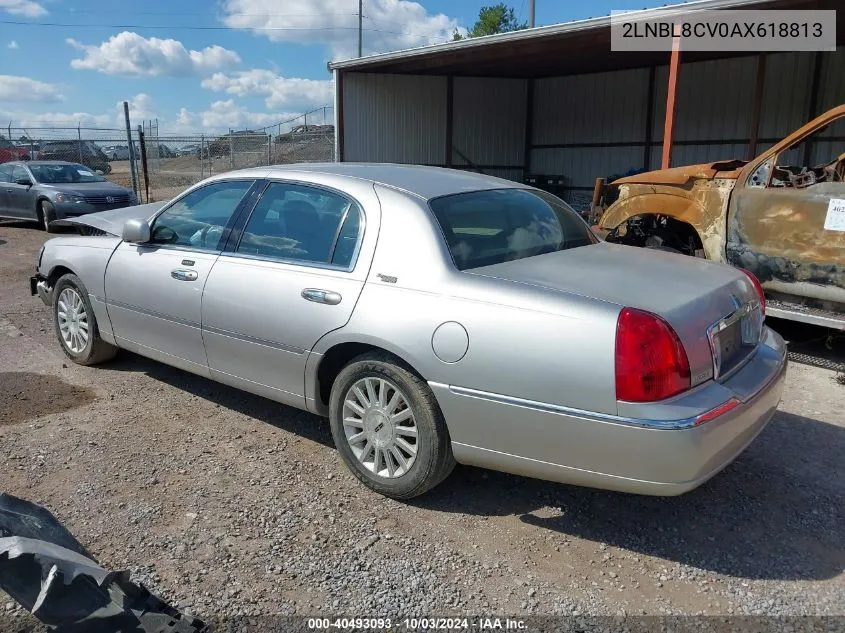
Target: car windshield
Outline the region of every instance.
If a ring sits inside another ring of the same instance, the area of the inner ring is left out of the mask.
[[[455,264],[460,271],[593,244],[598,242],[585,222],[563,201],[545,192],[512,188],[508,189],[479,191],[445,196],[430,201],[430,206],[444,234]]]
[[[48,184],[81,183],[104,182],[104,178],[97,174],[89,168],[80,164],[30,164],[29,168],[33,174],[37,182]]]

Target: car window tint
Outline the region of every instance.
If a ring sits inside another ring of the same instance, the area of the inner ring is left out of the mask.
[[[430,206],[442,230],[455,264],[460,271],[596,243],[596,239],[585,222],[563,201],[545,192],[512,188],[507,189],[479,191],[446,196],[430,201]]]
[[[152,242],[213,250],[218,250],[218,245],[226,227],[236,210],[240,202],[255,181],[249,180],[237,180],[216,182],[197,189],[182,198],[157,217],[152,228]]]
[[[351,262],[360,224],[358,207],[342,195],[319,189],[301,185],[282,183],[271,183],[256,206],[246,226],[237,251],[244,254],[276,258],[325,263],[335,263],[347,267]],[[352,240],[352,250],[347,246]],[[336,245],[342,244],[340,252]]]
[[[3,182],[7,183],[12,181],[11,175],[12,167],[10,166],[0,166],[0,182]]]
[[[360,231],[361,218],[360,213],[356,207],[351,207],[340,229],[332,256],[331,263],[342,267],[347,268],[351,265],[354,257]]]

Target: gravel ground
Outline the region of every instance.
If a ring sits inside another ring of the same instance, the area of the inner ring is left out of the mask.
[[[792,364],[781,409],[759,439],[732,465],[705,486],[677,498],[648,498],[577,488],[463,467],[431,494],[407,504],[388,500],[366,490],[345,470],[334,450],[324,420],[127,353],[100,368],[84,368],[67,362],[55,340],[48,310],[28,293],[27,281],[45,234],[24,223],[0,223],[0,459],[4,465],[2,490],[46,506],[109,569],[124,569],[166,600],[199,617],[278,614],[350,616],[704,614],[845,615],[845,510],[845,390],[829,370]],[[0,593],[0,613],[24,625],[31,617]]]

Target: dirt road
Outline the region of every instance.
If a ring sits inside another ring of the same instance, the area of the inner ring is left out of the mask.
[[[76,367],[61,354],[47,308],[30,296],[27,283],[45,234],[24,223],[0,223],[0,454],[2,490],[47,506],[109,569],[132,569],[135,577],[194,615],[320,614],[418,616],[457,614],[845,614],[845,458],[845,390],[828,370],[792,364],[781,410],[757,441],[732,466],[702,488],[677,498],[649,498],[582,489],[461,467],[433,493],[407,504],[388,500],[365,490],[343,467],[333,449],[328,425],[321,419],[127,353],[99,368]],[[28,621],[6,596],[0,596],[0,614]]]

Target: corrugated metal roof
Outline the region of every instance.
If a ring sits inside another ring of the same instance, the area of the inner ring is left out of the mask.
[[[328,63],[329,70],[365,69],[369,66],[377,65],[381,63],[440,53],[483,47],[490,45],[541,39],[548,37],[599,29],[609,28],[611,21],[611,15],[504,33],[467,39],[379,54]],[[644,16],[656,11],[681,13],[693,10],[708,10],[735,9],[760,4],[772,4],[772,0],[693,0],[688,2],[651,9],[631,12],[631,17]]]

